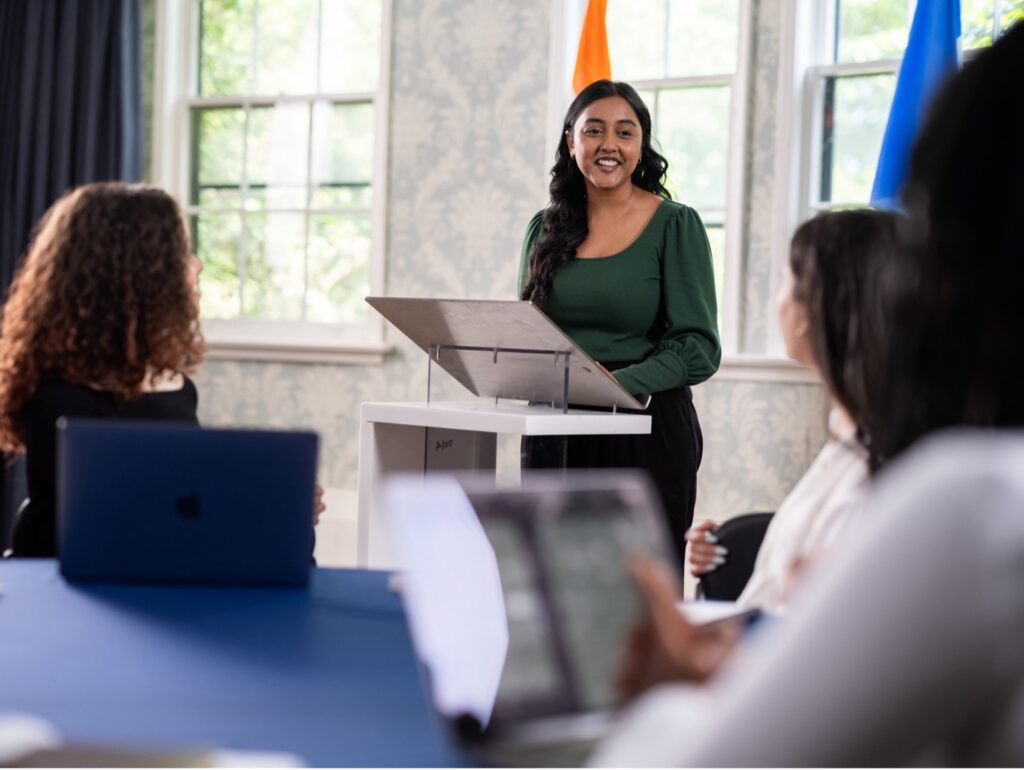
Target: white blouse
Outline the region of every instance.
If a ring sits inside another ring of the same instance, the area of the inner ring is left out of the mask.
[[[836,543],[847,523],[858,509],[867,485],[868,472],[866,452],[855,439],[855,427],[843,413],[833,409],[829,417],[830,438],[800,481],[779,507],[768,528],[756,560],[754,570],[737,603],[744,608],[757,607],[771,613],[784,613],[792,585],[795,565],[816,558]]]

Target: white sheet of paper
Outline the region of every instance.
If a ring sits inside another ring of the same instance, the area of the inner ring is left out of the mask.
[[[60,744],[60,738],[56,730],[50,723],[33,715],[15,712],[0,712],[0,765],[4,765],[32,752],[57,748]]]
[[[694,602],[690,601],[677,603],[677,607],[687,620],[694,625],[701,625],[725,619],[742,613],[743,611],[736,602],[728,601],[703,600]]]
[[[443,715],[454,717],[468,712],[484,726],[488,723],[496,697],[509,642],[507,620],[496,556],[471,505],[455,478],[446,476],[393,476],[384,483],[381,494],[395,555],[403,568],[402,591],[416,650],[431,672],[434,704]]]

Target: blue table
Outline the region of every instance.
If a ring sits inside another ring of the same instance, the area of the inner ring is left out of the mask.
[[[185,749],[211,747],[292,752],[314,766],[447,765],[460,763],[427,699],[399,597],[388,591],[386,572],[315,569],[309,590],[250,588],[198,588],[67,584],[52,560],[0,561],[0,710],[26,711],[50,721],[69,742],[140,748]]]

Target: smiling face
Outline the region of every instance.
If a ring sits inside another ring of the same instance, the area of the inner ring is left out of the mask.
[[[566,138],[569,151],[587,183],[588,188],[608,190],[630,183],[631,178],[640,160],[642,149],[642,133],[639,120],[634,110],[625,99],[619,96],[612,96],[596,100],[588,105],[579,116]]]

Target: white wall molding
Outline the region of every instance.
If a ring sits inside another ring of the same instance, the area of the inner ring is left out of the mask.
[[[767,356],[743,355],[724,356],[714,380],[775,383],[810,384],[820,384],[820,378],[814,370],[786,358]]]

